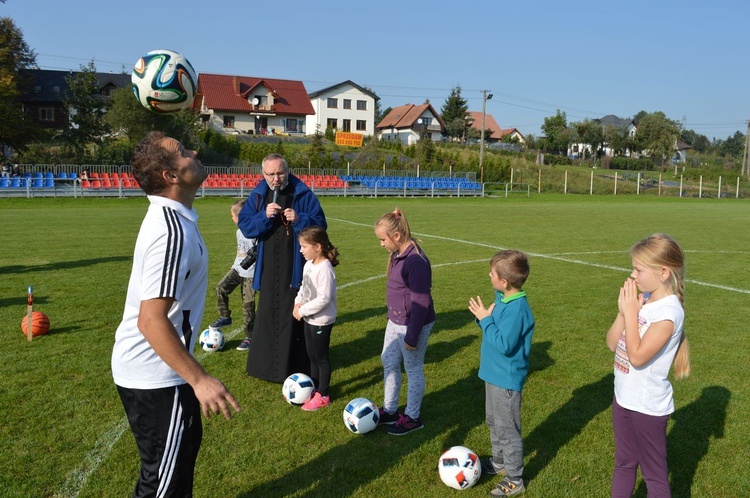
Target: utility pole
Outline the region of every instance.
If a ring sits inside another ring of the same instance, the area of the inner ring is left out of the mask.
[[[492,98],[493,94],[488,94],[488,90],[482,90],[483,96],[481,127],[480,150],[479,162],[480,170],[480,183],[483,183],[483,161],[484,155],[485,133],[485,127],[486,105],[487,100]]]
[[[741,176],[744,175],[750,175],[750,119],[747,123],[746,139],[741,172]]]

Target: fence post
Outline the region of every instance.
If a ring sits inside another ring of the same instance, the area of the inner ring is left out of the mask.
[[[515,169],[511,168],[511,174],[510,183],[512,184],[514,180],[514,170]]]
[[[680,197],[684,196],[683,195],[683,175],[680,175]]]
[[[638,172],[637,175],[637,195],[640,195],[640,186],[641,176],[641,172]]]
[[[661,194],[662,180],[662,175],[660,172],[659,176],[658,185],[658,196],[662,195]]]
[[[699,198],[702,198],[702,184],[703,182],[702,175],[700,176],[699,187]]]
[[[569,171],[565,170],[564,179],[564,194],[567,194],[567,184],[568,172]]]
[[[739,198],[739,193],[740,177],[737,177],[736,194],[736,198]]]
[[[590,176],[590,195],[593,195],[593,171],[592,169]]]
[[[541,193],[541,187],[542,171],[540,168],[538,171],[538,193]]]
[[[718,189],[717,196],[720,200],[721,196],[722,178],[722,176],[719,176]]]
[[[614,195],[618,194],[617,193],[617,177],[618,179],[617,171],[615,171],[614,184]]]

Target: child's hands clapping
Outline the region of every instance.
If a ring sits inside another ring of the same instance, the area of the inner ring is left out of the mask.
[[[487,308],[484,307],[481,297],[477,296],[476,298],[470,298],[468,307],[471,312],[476,318],[477,320],[481,320],[486,317],[490,316],[495,306],[494,302]]]

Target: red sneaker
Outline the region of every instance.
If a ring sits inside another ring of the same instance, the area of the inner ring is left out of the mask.
[[[301,409],[305,411],[315,411],[320,408],[322,408],[331,404],[330,396],[321,396],[319,392],[316,392],[314,396],[308,401],[302,405]]]

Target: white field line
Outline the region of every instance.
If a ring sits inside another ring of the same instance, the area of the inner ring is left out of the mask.
[[[108,455],[112,447],[128,427],[127,420],[125,417],[119,420],[97,440],[92,451],[87,454],[82,463],[73,471],[55,496],[61,498],[72,498],[76,497],[87,480],[89,476]],[[567,258],[562,256],[569,255],[602,254],[626,253],[628,251],[591,251],[587,252],[550,254],[526,253],[531,256],[586,266],[602,268],[629,273],[632,269]],[[417,236],[500,250],[505,249],[499,246],[447,237],[414,232]],[[737,293],[750,294],[750,290],[731,287],[694,280],[686,279],[687,283],[699,285]],[[385,278],[385,273],[337,286],[337,290],[342,290],[354,286]],[[454,262],[433,265],[433,268],[478,263],[488,263],[489,258]],[[358,226],[373,228],[372,224],[366,224],[333,218],[327,220]],[[231,331],[226,337],[231,340],[244,329],[240,327]],[[196,359],[201,360],[210,353],[200,350],[195,353]],[[742,251],[688,251],[684,252],[746,253]]]
[[[632,269],[568,258],[562,255],[544,254],[526,252],[530,256],[586,266],[601,268],[630,273]],[[496,250],[501,250],[506,249],[503,247],[448,237],[412,232],[417,236],[427,238],[431,238],[464,244],[490,248]],[[745,294],[750,294],[750,290],[737,288],[690,279],[685,279],[685,282],[697,285]],[[332,218],[328,218],[331,220],[352,225],[367,227],[372,229],[373,225]],[[625,251],[602,251],[598,252],[572,253],[561,253],[564,254],[603,254],[608,253],[627,252]],[[723,251],[685,251],[688,252],[709,252],[714,253]],[[735,251],[725,251],[728,253],[735,253]]]

